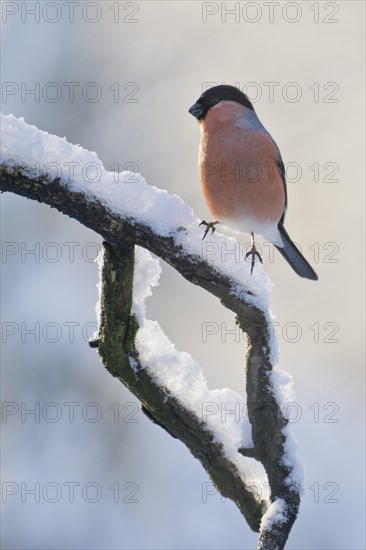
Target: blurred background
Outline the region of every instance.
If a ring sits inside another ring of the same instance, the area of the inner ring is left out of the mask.
[[[288,541],[288,549],[364,549],[364,251],[364,2],[355,1],[317,2],[168,2],[151,0],[135,2],[2,2],[2,112],[25,118],[26,122],[96,152],[108,170],[130,169],[141,172],[149,183],[181,196],[202,220],[209,216],[201,195],[197,167],[199,126],[186,111],[208,84],[221,83],[237,84],[252,99],[258,115],[279,145],[287,169],[289,206],[285,227],[320,275],[317,284],[299,278],[276,252],[273,259],[263,246],[264,265],[274,285],[271,300],[281,348],[280,367],[294,377],[296,398],[287,408],[305,469],[305,493],[299,517]],[[98,271],[94,260],[100,251],[101,237],[50,208],[7,193],[1,197],[2,263],[2,346],[1,381],[3,408],[1,440],[2,510],[2,549],[255,549],[258,536],[248,528],[236,507],[216,494],[204,470],[183,445],[142,416],[135,398],[106,371],[87,341],[95,329]],[[159,321],[178,349],[190,352],[201,364],[210,388],[227,386],[242,394],[244,390],[244,342],[235,331],[234,316],[204,291],[191,285],[164,263],[161,282],[148,302],[148,316]]]

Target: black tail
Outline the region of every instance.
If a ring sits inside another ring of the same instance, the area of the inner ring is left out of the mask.
[[[284,247],[281,247],[275,244],[277,249],[287,261],[298,275],[302,277],[317,281],[318,277],[316,273],[291,240],[281,222],[277,225],[284,243]]]

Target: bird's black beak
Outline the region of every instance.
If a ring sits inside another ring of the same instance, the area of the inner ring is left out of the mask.
[[[200,121],[204,116],[205,112],[204,108],[201,104],[197,103],[194,103],[190,108],[188,112]]]

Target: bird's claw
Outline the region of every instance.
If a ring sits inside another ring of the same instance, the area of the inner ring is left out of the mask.
[[[204,219],[198,226],[205,225],[206,227],[202,240],[204,240],[208,233],[211,228],[212,234],[216,231],[215,225],[221,222],[217,221],[211,222],[206,222]]]
[[[263,265],[263,262],[260,254],[256,249],[254,242],[250,250],[246,253],[245,259],[246,261],[248,257],[251,256],[251,273],[252,275],[253,271],[255,264],[255,262],[256,256]]]

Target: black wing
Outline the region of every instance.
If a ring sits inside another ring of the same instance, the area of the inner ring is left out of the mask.
[[[281,223],[283,224],[287,208],[287,187],[286,183],[285,170],[284,163],[283,163],[281,155],[277,146],[276,145],[277,151],[277,167],[280,173],[284,188],[285,196],[285,204],[284,209],[280,222]]]

